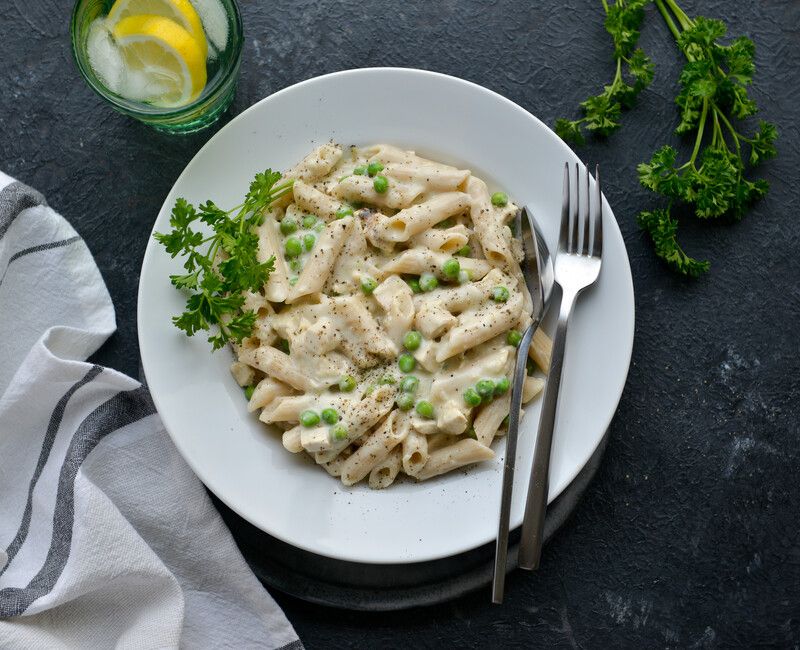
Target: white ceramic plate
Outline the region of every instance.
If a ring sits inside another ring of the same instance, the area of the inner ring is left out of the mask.
[[[184,299],[169,283],[168,276],[181,266],[151,239],[143,259],[138,298],[138,331],[144,369],[156,406],[177,448],[203,482],[228,506],[259,528],[292,545],[325,556],[366,563],[403,563],[430,560],[466,551],[492,540],[496,534],[504,440],[495,444],[496,460],[423,483],[401,482],[379,492],[362,486],[347,488],[305,458],[285,452],[278,437],[247,412],[244,396],[228,371],[233,355],[225,349],[212,355],[203,335],[188,339],[171,324],[171,316],[182,311]],[[167,231],[169,214],[177,196],[196,203],[211,198],[220,206],[238,205],[256,171],[287,168],[316,146],[332,139],[344,145],[388,142],[471,170],[534,211],[552,251],[557,242],[564,160],[577,161],[576,155],[541,122],[513,102],[470,82],[434,73],[405,69],[362,69],[321,76],[282,90],[246,110],[212,138],[186,167],[164,202],[153,229]],[[589,459],[611,421],[623,389],[631,356],[634,326],[634,302],[631,274],[624,243],[610,209],[606,203],[604,263],[598,284],[580,299],[570,328],[551,468],[550,500],[563,490]],[[520,435],[512,526],[521,525],[524,493],[539,414],[539,400],[528,409]]]

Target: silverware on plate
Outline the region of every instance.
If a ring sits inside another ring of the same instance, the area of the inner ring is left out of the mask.
[[[594,200],[590,202],[590,176],[587,168],[583,166],[584,184],[582,180],[581,166],[575,164],[575,190],[570,192],[570,175],[569,164],[565,164],[564,172],[562,212],[559,243],[554,265],[555,283],[561,287],[561,300],[553,343],[549,373],[544,393],[529,482],[520,543],[518,562],[520,568],[531,570],[539,568],[549,485],[549,465],[563,364],[568,323],[577,298],[582,291],[597,280],[601,268],[603,235],[602,198],[598,165],[595,174]],[[582,198],[581,185],[585,187]]]
[[[523,383],[526,373],[526,362],[532,338],[547,310],[551,298],[554,281],[553,263],[549,251],[536,223],[526,207],[516,213],[516,231],[522,239],[524,256],[521,266],[524,279],[532,300],[532,322],[523,335],[517,350],[515,370],[513,379],[502,487],[501,500],[493,579],[493,602],[502,603],[506,570],[510,513]]]

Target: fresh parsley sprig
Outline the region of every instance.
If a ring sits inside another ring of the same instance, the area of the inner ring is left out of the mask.
[[[603,92],[586,100],[580,104],[584,117],[574,120],[559,118],[555,124],[555,132],[566,141],[581,144],[585,143],[584,129],[605,137],[620,127],[621,111],[633,107],[638,94],[652,82],[655,67],[642,50],[636,48],[639,36],[639,29],[644,16],[644,8],[651,0],[618,0],[612,5],[603,0],[603,6],[606,14],[605,27],[613,40],[616,72],[611,84],[604,86]]]
[[[681,118],[676,133],[694,138],[694,145],[688,161],[678,163],[678,152],[670,144],[657,149],[649,162],[638,165],[638,176],[642,185],[667,199],[667,206],[641,212],[636,221],[652,238],[657,255],[680,274],[696,277],[709,270],[710,263],[692,258],[683,251],[677,240],[678,221],[672,213],[674,207],[681,206],[702,219],[717,218],[728,215],[740,220],[750,205],[768,192],[768,183],[763,180],[750,180],[744,176],[747,170],[776,155],[777,130],[773,124],[762,121],[754,132],[747,135],[737,123],[757,113],[757,105],[747,94],[754,72],[754,43],[749,38],[739,37],[726,44],[722,42],[728,30],[723,22],[702,17],[690,18],[674,0],[653,0],[687,61],[679,77],[680,91],[675,99]],[[653,79],[653,65],[636,46],[647,0],[617,0],[613,6],[601,0],[606,14],[605,27],[613,38],[617,72],[615,79],[602,93],[583,102],[584,117],[574,121],[558,119],[555,130],[565,141],[584,143],[583,128],[604,136],[618,128],[622,108],[631,106],[638,94]],[[631,87],[622,78],[623,63],[635,81]]]
[[[747,37],[738,37],[727,45],[720,42],[728,30],[723,22],[702,17],[690,19],[673,0],[654,1],[687,60],[679,79],[681,89],[675,101],[680,111],[681,121],[675,132],[694,136],[694,145],[689,161],[677,165],[677,151],[668,145],[656,151],[649,163],[641,163],[637,169],[641,184],[669,200],[667,207],[640,213],[636,221],[653,239],[657,254],[679,273],[695,277],[709,269],[709,262],[695,260],[683,252],[676,240],[677,220],[670,215],[674,204],[687,205],[697,217],[705,219],[730,215],[739,220],[750,204],[766,194],[770,186],[763,180],[750,181],[744,176],[746,169],[776,155],[777,130],[773,124],[761,120],[757,131],[748,137],[734,123],[754,115],[758,109],[747,90],[754,72],[754,43]]]
[[[239,343],[251,334],[256,318],[256,312],[242,309],[247,291],[257,292],[264,286],[274,268],[274,256],[263,262],[258,261],[258,236],[254,231],[262,222],[272,202],[292,190],[292,179],[279,183],[282,174],[269,169],[256,175],[242,204],[225,212],[210,200],[196,208],[182,198],[177,199],[170,218],[171,231],[167,233],[154,233],[155,239],[162,244],[173,258],[179,255],[184,258],[184,274],[171,275],[170,280],[176,288],[189,292],[185,312],[172,318],[175,325],[190,336],[201,330],[206,331],[216,324],[219,333],[210,335],[208,339],[215,351],[231,341]],[[193,228],[198,222],[206,224],[213,232],[208,235]]]

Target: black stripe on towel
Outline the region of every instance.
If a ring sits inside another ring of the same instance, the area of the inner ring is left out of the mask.
[[[9,267],[15,260],[30,254],[62,247],[67,246],[77,241],[81,241],[81,237],[76,235],[76,236],[61,240],[38,245],[21,250],[11,256],[1,277],[0,278],[0,286],[2,285]]]
[[[26,538],[29,530],[32,512],[32,499],[35,486],[49,457],[67,405],[73,394],[84,385],[90,382],[102,372],[102,368],[94,365],[82,378],[70,387],[58,402],[52,412],[42,445],[39,457],[32,477],[29,484],[27,499],[20,526],[15,536],[6,550],[8,558],[5,567],[0,568],[0,576],[6,570]]]
[[[105,436],[120,428],[155,413],[155,408],[148,392],[143,386],[133,390],[120,392],[99,406],[83,420],[77,429],[70,443],[59,477],[51,543],[46,559],[42,567],[25,588],[7,588],[0,590],[0,618],[20,615],[36,600],[52,590],[63,571],[70,553],[74,521],[74,497],[75,479],[81,465],[88,455]]]
[[[23,210],[41,205],[47,206],[45,198],[42,194],[22,183],[15,181],[0,190],[0,239],[3,237],[13,222]]]

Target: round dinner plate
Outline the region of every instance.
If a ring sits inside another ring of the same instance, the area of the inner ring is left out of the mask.
[[[227,349],[212,354],[204,336],[187,337],[173,326],[170,318],[183,310],[185,298],[171,286],[168,277],[182,268],[151,237],[144,257],[138,295],[138,328],[143,367],[154,402],[175,445],[199,478],[229,507],[256,526],[287,543],[319,555],[360,563],[407,563],[434,560],[476,548],[496,537],[505,439],[494,444],[495,460],[419,483],[404,479],[384,490],[371,490],[362,484],[347,488],[303,455],[286,452],[278,435],[246,411],[246,399],[228,370],[233,357]],[[489,90],[456,78],[419,70],[377,68],[334,73],[296,84],[260,101],[223,127],[193,158],[170,191],[155,222],[154,231],[167,231],[171,208],[179,196],[196,203],[211,199],[221,207],[239,204],[256,172],[268,168],[285,170],[317,146],[331,140],[343,145],[394,144],[434,159],[472,170],[494,189],[504,189],[520,205],[530,206],[552,251],[556,248],[564,161],[578,162],[577,156],[543,123],[514,103]],[[576,476],[601,441],[615,411],[626,380],[633,345],[634,303],[631,273],[624,242],[609,205],[604,200],[604,259],[599,281],[579,299],[570,327],[551,464],[549,500],[554,499]],[[520,431],[511,526],[520,526],[541,400],[534,400],[527,409]]]

